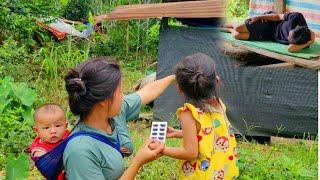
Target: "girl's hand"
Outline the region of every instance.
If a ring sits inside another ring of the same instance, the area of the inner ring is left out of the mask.
[[[133,160],[133,161],[141,166],[160,157],[164,148],[164,144],[160,141],[156,140],[148,139],[144,146],[141,148],[139,150]],[[150,147],[156,148],[154,149],[148,148]]]
[[[181,130],[177,130],[173,128],[168,126],[167,131],[166,137],[169,138],[181,138],[182,136],[182,131]]]

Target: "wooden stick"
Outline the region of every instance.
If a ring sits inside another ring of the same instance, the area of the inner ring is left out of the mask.
[[[295,66],[295,64],[290,62],[286,62],[282,63],[274,64],[259,66],[262,68],[294,68]]]

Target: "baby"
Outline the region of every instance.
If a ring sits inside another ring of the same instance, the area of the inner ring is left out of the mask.
[[[66,120],[65,113],[61,106],[54,104],[44,104],[36,109],[34,116],[35,124],[34,129],[37,133],[37,137],[35,138],[30,146],[30,155],[33,160],[43,155],[55,147],[71,133],[67,129],[68,124]]]

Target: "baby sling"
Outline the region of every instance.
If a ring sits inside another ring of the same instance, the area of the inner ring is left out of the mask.
[[[103,142],[117,150],[120,154],[122,154],[120,150],[120,144],[118,134],[117,137],[117,143],[115,144],[111,142],[108,138],[100,134],[99,134],[92,132],[87,132],[81,131],[71,135],[60,143],[60,144],[53,149],[42,156],[41,156],[37,158],[33,159],[35,161],[35,165],[44,177],[49,180],[56,180],[60,173],[62,172],[63,168],[63,153],[69,141],[79,136],[88,136]]]

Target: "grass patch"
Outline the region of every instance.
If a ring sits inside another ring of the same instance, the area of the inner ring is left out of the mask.
[[[284,140],[282,141],[268,145],[259,144],[255,142],[238,141],[238,145],[240,158],[239,157],[240,176],[238,179],[250,180],[248,179],[318,179],[318,163],[318,156],[317,158],[318,145],[317,141],[310,141],[300,140],[292,142]],[[178,179],[178,167],[179,161],[168,157],[160,157],[158,160],[144,166],[140,171],[136,179],[146,180],[157,179]],[[143,145],[144,140],[149,137],[151,122],[142,121],[144,122],[129,123],[129,129],[136,149]],[[169,139],[166,143],[169,146],[180,146],[181,140],[177,139]],[[131,158],[127,158],[127,164],[130,162]]]
[[[312,141],[300,140],[294,141],[282,140],[279,142],[268,144],[259,144],[255,142],[249,142],[245,141],[237,141],[238,146],[240,159],[239,158],[240,175],[238,179],[248,180],[255,179],[259,180],[262,179],[274,179],[285,180],[289,179],[314,180],[318,179],[318,159],[317,155],[318,147],[318,141]],[[161,180],[178,179],[178,169],[179,161],[168,157],[162,156],[161,158],[146,165],[140,170],[136,178],[138,180]],[[143,145],[145,141],[149,136],[151,124],[151,121],[141,120],[143,121],[132,122],[128,123],[130,133],[136,150]],[[35,167],[29,173],[29,179],[44,179]],[[165,143],[169,146],[180,146],[182,140],[176,139],[168,139]],[[130,163],[132,157],[128,157],[124,159],[127,167]],[[0,171],[0,178],[5,176],[4,171]]]

